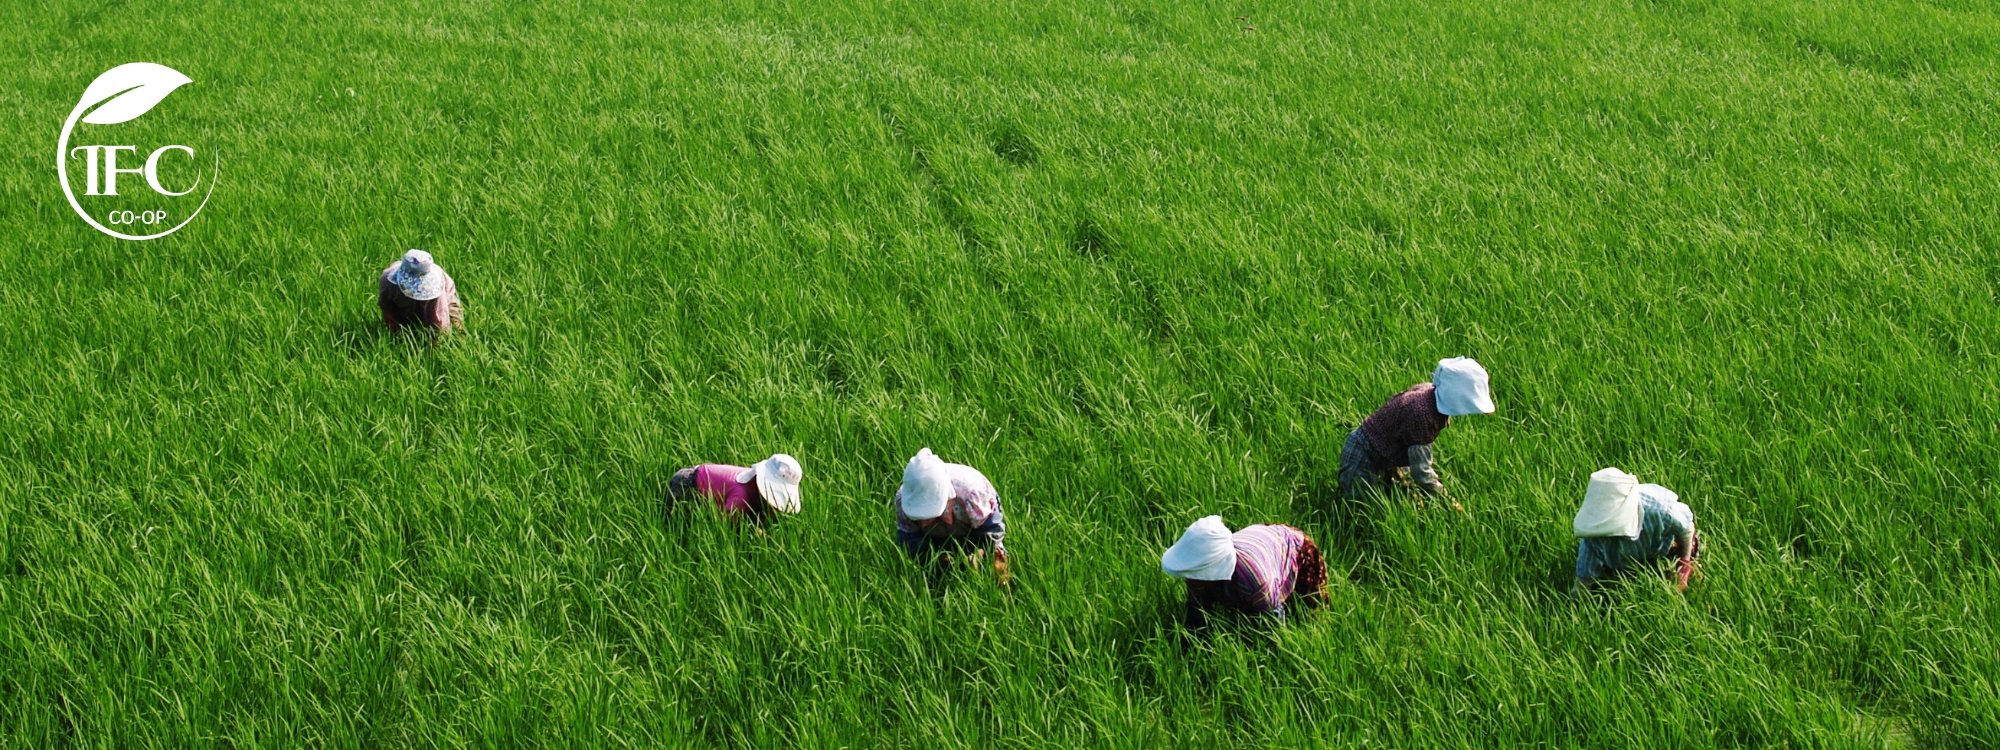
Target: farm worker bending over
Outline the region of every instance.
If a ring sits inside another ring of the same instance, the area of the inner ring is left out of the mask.
[[[412,249],[382,273],[378,286],[378,303],[385,323],[392,332],[407,325],[445,330],[463,327],[464,313],[452,278],[433,262],[432,256],[424,251]]]
[[[1200,630],[1207,625],[1207,611],[1219,607],[1253,615],[1269,615],[1282,622],[1287,603],[1300,597],[1316,597],[1323,593],[1328,573],[1320,553],[1311,539],[1300,530],[1284,525],[1254,525],[1232,534],[1218,515],[1196,520],[1161,558],[1162,571],[1186,580],[1187,590],[1184,618],[1189,630]]]
[[[1390,398],[1348,435],[1340,457],[1338,478],[1341,494],[1352,499],[1367,491],[1383,491],[1395,477],[1399,468],[1407,466],[1415,485],[1427,495],[1449,498],[1435,471],[1432,444],[1453,416],[1493,413],[1487,372],[1473,359],[1459,357],[1439,361],[1431,382],[1417,384]],[[1453,509],[1463,509],[1453,500]]]
[[[761,523],[777,513],[796,514],[799,510],[802,469],[797,460],[786,454],[776,454],[750,467],[719,464],[703,464],[682,469],[670,478],[667,492],[669,503],[699,497],[713,501],[724,514],[733,518],[744,518]]]
[[[1583,503],[1573,521],[1573,532],[1580,538],[1575,568],[1575,592],[1587,591],[1599,581],[1632,573],[1636,568],[1663,560],[1674,560],[1677,585],[1684,592],[1693,573],[1701,546],[1691,509],[1673,492],[1657,484],[1640,484],[1637,478],[1616,468],[1605,468],[1593,474]]]
[[[991,483],[983,474],[969,466],[944,462],[925,447],[908,462],[895,504],[896,540],[910,555],[921,560],[946,551],[967,551],[967,560],[974,560],[989,545],[994,552],[994,569],[1003,585],[1010,581],[1004,544],[1005,524],[999,496]]]

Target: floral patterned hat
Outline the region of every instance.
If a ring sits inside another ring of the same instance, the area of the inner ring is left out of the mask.
[[[410,249],[390,273],[389,280],[411,299],[421,301],[436,299],[445,292],[449,278],[441,268],[434,263],[431,255],[423,250]]]

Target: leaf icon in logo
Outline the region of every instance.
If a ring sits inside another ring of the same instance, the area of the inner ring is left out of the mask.
[[[188,77],[166,66],[150,63],[138,62],[121,65],[104,72],[88,86],[77,106],[78,111],[97,107],[82,118],[85,123],[105,125],[123,123],[141,116],[156,106],[177,88],[192,82]]]

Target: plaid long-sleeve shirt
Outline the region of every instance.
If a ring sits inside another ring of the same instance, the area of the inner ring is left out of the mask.
[[[1648,494],[1641,494],[1642,518],[1641,531],[1637,537],[1596,537],[1579,539],[1579,547],[1574,570],[1576,578],[1582,581],[1591,581],[1623,574],[1642,564],[1673,557],[1690,557],[1694,552],[1695,518],[1690,506],[1678,501],[1665,501]]]
[[[1415,385],[1389,399],[1361,423],[1359,429],[1366,436],[1382,466],[1390,467],[1409,466],[1411,462],[1409,450],[1413,446],[1430,446],[1450,422],[1450,418],[1438,409],[1433,385],[1427,382]]]

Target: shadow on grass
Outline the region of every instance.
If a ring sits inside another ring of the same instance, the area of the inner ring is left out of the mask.
[[[768,537],[767,525],[779,519],[733,514],[718,507],[713,499],[692,490],[676,496],[671,485],[671,473],[666,478],[650,481],[646,490],[639,494],[653,502],[661,525],[671,538],[684,547],[697,542],[697,537],[712,537],[718,530],[735,535],[738,540],[746,536]]]
[[[1162,672],[1173,672],[1186,666],[1166,659],[1183,655],[1197,645],[1196,637],[1181,628],[1181,599],[1175,598],[1165,601],[1148,598],[1138,603],[1123,617],[1103,622],[1094,636],[1098,643],[1108,643],[1121,674],[1128,684],[1147,694],[1157,693],[1162,682]]]
[[[920,572],[926,592],[934,599],[942,601],[950,594],[954,586],[976,585],[998,587],[997,576],[993,569],[993,552],[985,547],[947,543],[935,545],[920,556],[912,556],[899,543],[896,548],[897,553],[910,560]]]
[[[379,317],[373,317],[356,314],[339,321],[332,327],[331,338],[336,348],[343,350],[351,355],[374,349],[386,340],[391,340],[397,336],[389,332]]]
[[[444,344],[451,338],[466,335],[463,329],[445,332],[419,326],[405,326],[399,331],[390,331],[379,316],[357,312],[331,326],[330,337],[335,348],[353,356],[377,350],[384,345],[400,343],[423,350]]]
[[[1291,492],[1291,513],[1316,539],[1331,571],[1345,570],[1347,581],[1364,585],[1380,581],[1390,572],[1388,563],[1381,554],[1382,533],[1379,524],[1386,511],[1385,504],[1400,493],[1393,488],[1388,492],[1363,493],[1360,497],[1346,497],[1339,491],[1336,462],[1296,461],[1287,470],[1302,480]]]

